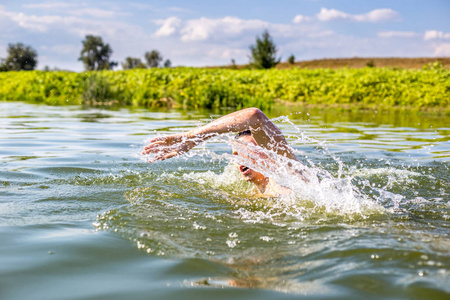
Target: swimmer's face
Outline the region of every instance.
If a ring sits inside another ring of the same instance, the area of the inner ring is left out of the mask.
[[[245,180],[249,182],[255,183],[263,181],[266,177],[264,175],[247,167],[243,165],[238,165],[237,167],[244,179]],[[253,158],[249,157],[249,152],[252,151],[249,147],[247,151],[241,151],[243,150],[238,151],[233,149],[233,155],[239,155],[247,159],[251,160],[254,165],[256,162]],[[239,137],[239,139],[238,140],[244,143],[253,145],[257,145],[256,141],[254,139],[251,135],[246,135]]]

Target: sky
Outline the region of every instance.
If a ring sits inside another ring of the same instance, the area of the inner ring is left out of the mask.
[[[176,0],[153,1],[133,0],[123,1],[63,0],[0,0],[0,58],[6,58],[8,44],[21,42],[32,47],[38,54],[38,70],[46,67],[82,71],[84,65],[78,60],[82,46],[82,40],[89,34],[101,36],[104,42],[109,44],[113,51],[111,59],[120,63],[128,56],[144,59],[145,52],[155,49],[159,51],[165,59],[170,59],[173,66],[213,66],[230,64],[233,58],[237,64],[249,63],[250,47],[264,30],[268,30],[278,48],[278,55],[284,62],[291,54],[298,60],[358,57],[435,57],[450,56],[450,0],[295,0],[228,0],[224,1]]]

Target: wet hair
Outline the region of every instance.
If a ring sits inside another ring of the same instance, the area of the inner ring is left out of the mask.
[[[237,134],[236,133],[235,139],[238,139],[243,136],[247,136],[249,135],[251,136],[252,134],[250,130],[244,130],[246,131],[242,131]]]

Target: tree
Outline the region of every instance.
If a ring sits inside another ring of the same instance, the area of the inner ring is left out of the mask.
[[[154,50],[150,51],[152,52],[146,52],[145,54],[145,58],[147,62],[148,67],[153,68],[154,68],[158,67],[163,59],[163,58],[159,52],[160,51]]]
[[[4,72],[8,71],[8,69],[5,63],[4,64],[4,59],[1,59],[0,64],[0,72]]]
[[[289,56],[287,61],[289,62],[287,63],[294,64],[295,62],[295,56],[292,54],[293,55]]]
[[[129,69],[142,68],[146,68],[145,64],[142,62],[140,58],[138,58],[126,57],[125,61],[121,63],[123,69]]]
[[[9,71],[30,70],[34,70],[37,64],[37,52],[32,48],[21,43],[15,44],[9,44],[7,50],[8,54],[7,58],[2,61],[0,68],[1,71]]]
[[[257,37],[256,40],[256,45],[250,45],[251,52],[250,63],[253,67],[260,69],[265,69],[272,68],[280,62],[280,58],[277,59],[276,56],[277,49],[270,35],[266,29],[262,34],[261,38]]]
[[[102,70],[111,69],[116,66],[117,66],[117,62],[110,61],[110,57],[113,52],[109,44],[104,44],[102,39],[100,36],[86,35],[85,40],[82,41],[83,47],[81,51],[80,56],[78,60],[82,61],[84,65],[86,70]]]
[[[171,66],[171,61],[168,59],[166,59],[163,65],[164,65],[165,68],[170,68]]]

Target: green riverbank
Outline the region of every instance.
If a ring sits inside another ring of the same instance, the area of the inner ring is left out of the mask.
[[[0,99],[8,101],[23,101],[53,105],[75,105],[79,104],[160,107],[212,108],[229,107],[238,108],[256,106],[267,110],[276,102],[286,105],[292,104],[353,106],[358,107],[414,107],[424,109],[447,109],[450,105],[450,71],[443,68],[420,70],[381,68],[345,69],[332,70],[330,69],[238,70],[189,68],[139,69],[123,71],[84,72],[80,73],[59,71],[55,72],[34,71],[8,72],[0,72]]]

